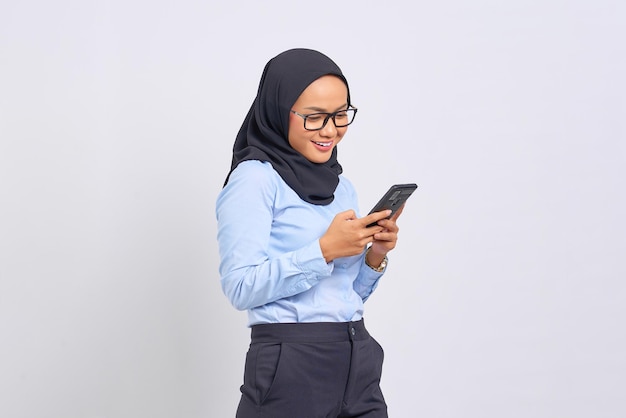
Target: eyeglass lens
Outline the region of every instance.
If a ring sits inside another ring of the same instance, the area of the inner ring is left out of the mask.
[[[353,121],[356,112],[354,108],[341,111],[330,114],[328,113],[316,113],[307,115],[304,121],[305,123],[305,129],[314,130],[322,129],[331,117],[336,127],[344,127],[349,125]]]

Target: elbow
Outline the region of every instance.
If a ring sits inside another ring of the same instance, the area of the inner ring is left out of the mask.
[[[254,306],[252,306],[244,300],[242,300],[242,298],[233,297],[229,297],[232,306],[236,309],[240,311],[244,311],[252,308]]]
[[[235,285],[227,283],[223,278],[221,282],[223,292],[230,302],[232,306],[236,309],[240,311],[244,311],[250,309],[254,307],[250,295],[246,295],[246,292],[242,291],[241,283]]]

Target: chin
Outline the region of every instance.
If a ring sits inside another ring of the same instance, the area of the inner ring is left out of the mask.
[[[321,164],[323,164],[329,161],[330,159],[330,155],[326,156],[317,156],[317,158],[306,158],[310,161],[314,163]]]

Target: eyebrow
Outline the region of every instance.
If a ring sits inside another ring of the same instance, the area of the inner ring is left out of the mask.
[[[328,113],[326,110],[326,109],[314,106],[308,106],[310,107],[305,107],[305,109],[314,111],[322,113]],[[346,107],[349,105],[346,103],[338,107],[335,111],[338,111],[345,107]]]

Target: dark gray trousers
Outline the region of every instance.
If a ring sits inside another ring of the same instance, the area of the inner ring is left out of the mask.
[[[241,389],[242,395],[237,412],[236,418],[346,418],[350,417],[387,418],[387,408],[379,385],[382,369],[383,351],[380,345],[370,336],[362,320],[357,322],[335,323],[263,324],[253,326],[251,332],[251,344],[246,357],[244,383]]]

